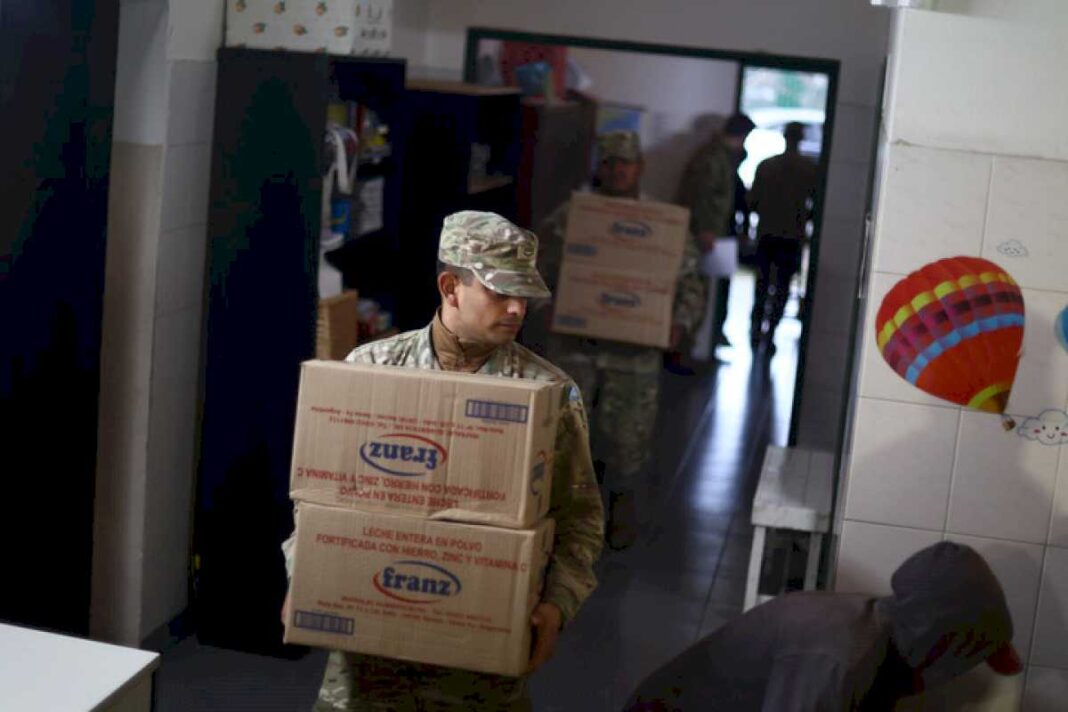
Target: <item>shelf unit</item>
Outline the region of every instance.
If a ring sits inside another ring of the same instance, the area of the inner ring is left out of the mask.
[[[392,156],[366,169],[386,177],[382,230],[354,240],[330,256],[343,272],[346,284],[371,297],[392,295],[399,247],[401,169],[404,153],[402,123],[405,65],[401,60],[356,58],[307,53],[227,48],[220,50],[212,166],[202,367],[194,546],[194,602],[199,638],[205,643],[275,655],[292,654],[282,646],[278,612],[287,586],[279,546],[292,529],[288,484],[300,363],[315,356],[321,195],[327,104],[336,100],[361,102],[374,109],[392,128]]]
[[[514,220],[517,212],[517,181],[520,152],[519,90],[509,87],[485,87],[473,84],[413,80],[408,82],[405,103],[407,122],[406,158],[404,164],[403,211],[401,244],[405,270],[404,289],[397,292],[397,324],[402,329],[419,328],[430,320],[439,302],[435,281],[437,244],[443,218],[454,212],[467,209],[492,211]],[[475,144],[489,148],[484,171],[471,171]]]

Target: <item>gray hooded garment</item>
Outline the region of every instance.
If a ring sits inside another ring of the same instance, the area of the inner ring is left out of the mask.
[[[929,689],[972,669],[1012,637],[1012,623],[1000,584],[980,555],[967,546],[944,542],[915,553],[892,575],[892,595],[884,598],[819,592],[788,593],[754,609],[695,644],[647,678],[636,691],[625,709],[631,712],[830,712],[887,710],[912,689],[913,670],[917,670]]]

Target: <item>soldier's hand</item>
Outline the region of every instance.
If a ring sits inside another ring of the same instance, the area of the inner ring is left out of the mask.
[[[287,621],[287,615],[290,604],[290,594],[288,589],[281,610],[281,621],[284,627]]]
[[[533,673],[553,656],[562,624],[562,614],[555,604],[542,602],[536,606],[531,617],[531,624],[534,629],[534,646],[532,656],[527,670],[528,674]]]
[[[697,234],[697,239],[698,243],[703,252],[713,251],[717,237],[712,231],[703,231]]]

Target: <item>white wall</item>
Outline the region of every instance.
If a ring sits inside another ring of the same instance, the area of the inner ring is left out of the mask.
[[[587,91],[602,100],[645,107],[642,139],[646,162],[642,189],[653,198],[668,201],[674,200],[682,171],[692,152],[707,139],[713,126],[697,120],[711,116],[721,120],[734,111],[738,65],[734,62],[579,48],[570,48],[569,55],[594,82]]]
[[[186,608],[194,474],[195,419],[207,222],[207,207],[216,77],[215,53],[221,41],[223,0],[125,0],[121,3],[115,130],[106,273],[91,629],[93,636],[135,646]]]
[[[1030,664],[1026,679],[1002,680],[979,709],[1024,709],[1038,712],[1063,709],[1068,683],[1068,446],[1049,446],[1003,431],[998,417],[964,410],[924,394],[896,376],[878,354],[873,331],[874,313],[885,294],[903,275],[934,259],[961,254],[983,256],[1005,267],[1022,287],[1027,308],[1023,355],[1009,407],[1018,422],[1047,408],[1068,408],[1068,357],[1056,342],[1051,323],[1068,302],[1068,146],[1063,128],[1068,122],[1062,70],[1068,60],[1068,5],[1043,2],[1003,4],[950,2],[938,6],[942,11],[900,11],[895,23],[873,255],[848,476],[848,485],[837,567],[838,590],[886,591],[892,570],[915,549],[946,538],[973,544],[986,556],[1003,583],[1015,621],[1017,647]],[[1024,243],[1028,256],[999,254],[998,246],[1012,239]],[[959,708],[954,695],[972,694],[968,684],[946,693],[945,706]]]
[[[393,22],[393,41],[392,56],[407,58],[409,64],[407,70],[409,76],[425,76],[430,73],[426,67],[428,48],[428,35],[427,30],[430,14],[430,0],[395,0]]]

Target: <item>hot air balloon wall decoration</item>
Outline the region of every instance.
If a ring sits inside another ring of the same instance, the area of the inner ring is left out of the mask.
[[[1001,266],[982,258],[959,256],[931,262],[899,281],[884,297],[876,316],[876,340],[883,358],[897,374],[924,392],[964,407],[1001,415],[1006,431],[1016,426],[1006,412],[1021,353],[1025,316],[1023,296],[1014,279]]]

